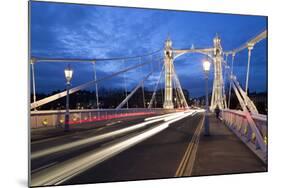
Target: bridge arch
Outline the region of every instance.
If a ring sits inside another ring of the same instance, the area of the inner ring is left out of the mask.
[[[213,40],[213,47],[208,48],[196,49],[193,48],[189,49],[172,49],[172,42],[169,38],[165,42],[165,48],[164,52],[165,58],[164,62],[165,66],[165,98],[163,108],[168,109],[172,109],[174,108],[172,100],[173,92],[171,88],[172,83],[173,69],[173,61],[179,57],[185,54],[192,53],[197,53],[205,55],[211,59],[214,65],[214,77],[212,94],[211,105],[210,109],[213,110],[218,106],[221,110],[222,109],[226,108],[226,98],[224,90],[224,85],[222,71],[223,53],[221,45],[221,39],[217,36]]]

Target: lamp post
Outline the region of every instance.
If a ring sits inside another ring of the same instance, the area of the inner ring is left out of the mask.
[[[211,63],[207,60],[203,62],[203,68],[205,75],[205,91],[206,89],[205,98],[205,116],[204,129],[205,127],[204,134],[205,136],[209,136],[210,135],[209,130],[209,120],[208,118],[209,108],[208,91],[208,76],[210,69]]]
[[[72,78],[73,72],[74,71],[70,68],[69,64],[68,67],[64,70],[65,76],[67,82],[66,83],[66,89],[67,93],[66,98],[66,105],[65,118],[65,122],[64,131],[69,131],[69,89],[71,84],[70,82]]]

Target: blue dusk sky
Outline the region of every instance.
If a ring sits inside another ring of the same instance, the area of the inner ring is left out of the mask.
[[[38,2],[31,2],[31,56],[36,57],[59,58],[104,58],[136,56],[163,49],[165,40],[169,36],[172,40],[174,49],[189,49],[193,44],[195,48],[212,47],[216,32],[221,38],[223,50],[227,51],[240,46],[248,40],[267,28],[267,18],[262,16],[253,16],[206,13],[182,11],[174,11],[100,6]],[[203,96],[204,92],[204,75],[202,69],[202,62],[205,57],[199,54],[186,54],[175,60],[174,64],[180,81],[183,88],[189,90],[191,97]],[[99,88],[124,88],[124,76],[129,90],[135,87],[140,80],[151,70],[156,71],[145,84],[146,88],[152,90],[158,78],[163,62],[158,59],[163,54],[158,54],[144,58],[140,61],[152,61],[153,64],[134,70],[99,83]],[[55,90],[65,90],[64,69],[68,63],[53,63],[44,62],[35,64],[36,93],[49,93]],[[267,40],[263,40],[254,47],[252,54],[249,84],[250,91],[267,91]],[[101,61],[96,64],[98,79],[140,62],[136,59],[124,61]],[[72,85],[75,86],[93,80],[93,65],[89,63],[72,63],[71,66],[74,70]],[[243,88],[245,85],[247,61],[247,49],[236,55],[234,66],[234,72]],[[213,72],[210,72],[210,85],[213,78]],[[95,90],[93,85],[89,90]],[[161,81],[161,87],[165,84]]]

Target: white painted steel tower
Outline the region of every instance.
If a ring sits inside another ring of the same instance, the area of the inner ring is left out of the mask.
[[[223,75],[222,68],[223,57],[222,54],[221,40],[219,36],[218,35],[213,39],[214,49],[213,59],[214,69],[214,77],[212,94],[210,110],[213,111],[217,106],[221,109],[227,108],[226,107],[226,101],[224,89]]]
[[[166,109],[173,109],[174,107],[172,99],[173,94],[172,85],[172,78],[173,70],[172,72],[173,64],[173,56],[172,45],[172,41],[168,38],[165,42],[165,48],[164,52],[165,60],[164,58],[165,70],[165,94],[163,108]]]

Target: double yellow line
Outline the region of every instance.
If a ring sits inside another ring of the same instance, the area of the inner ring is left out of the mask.
[[[192,171],[195,160],[196,155],[200,137],[200,135],[203,125],[205,117],[206,116],[204,116],[198,127],[197,127],[189,144],[188,145],[187,150],[186,150],[184,155],[176,172],[175,177],[190,176],[191,176]]]

